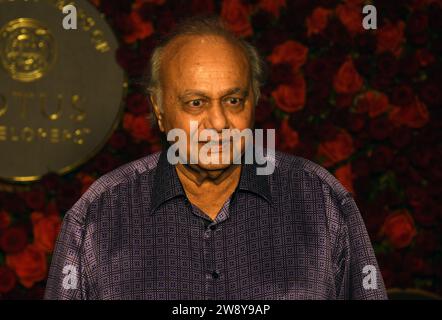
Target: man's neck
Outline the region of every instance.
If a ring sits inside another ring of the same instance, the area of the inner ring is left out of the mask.
[[[176,167],[179,177],[180,173],[186,182],[191,182],[200,187],[204,183],[215,185],[223,184],[223,182],[233,182],[229,180],[239,179],[239,175],[241,166],[236,164],[230,166],[224,169],[216,170],[205,170],[196,165],[185,165],[178,163]]]
[[[241,169],[241,165],[237,164],[232,165],[222,170],[205,170],[196,165],[184,165],[179,162],[176,166],[176,170],[179,178],[184,187],[190,190],[197,190],[209,188],[219,189],[220,188],[225,188],[226,186],[237,185],[239,181]],[[200,190],[196,193],[202,193]]]
[[[202,209],[208,209],[204,211],[214,218],[219,209],[235,190],[240,180],[241,168],[241,164],[235,164],[230,166],[224,170],[204,170],[196,166],[177,164],[176,167],[176,171],[186,194],[190,201],[198,206]]]

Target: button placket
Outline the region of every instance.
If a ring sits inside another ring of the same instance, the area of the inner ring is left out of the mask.
[[[213,231],[208,227],[204,226],[203,233],[203,239],[204,261],[204,265],[206,272],[206,295],[208,299],[214,298],[215,291],[213,273],[215,269],[215,254],[213,246],[214,242],[213,237]]]

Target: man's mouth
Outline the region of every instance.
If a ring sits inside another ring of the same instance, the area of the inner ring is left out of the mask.
[[[223,144],[224,144],[226,149],[230,148],[228,147],[230,146],[228,145],[232,143],[228,140],[223,140],[215,141],[209,140],[207,141],[199,141],[199,144],[203,145],[207,145],[210,149],[212,151],[217,152],[221,152],[223,148]]]

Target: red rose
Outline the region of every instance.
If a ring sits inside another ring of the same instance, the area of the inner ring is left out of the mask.
[[[153,142],[150,146],[149,153],[155,153],[163,150],[163,148],[161,144],[157,142]],[[143,154],[145,154],[144,152]]]
[[[390,113],[389,118],[392,123],[399,126],[403,125],[407,126],[411,128],[420,128],[424,126],[428,123],[429,119],[429,113],[427,108],[425,104],[420,101],[416,98],[413,104],[401,107],[395,106]]]
[[[405,157],[401,156],[397,156],[394,160],[393,167],[395,172],[399,175],[403,175],[408,170],[409,164],[409,160]]]
[[[9,267],[14,270],[18,277],[21,284],[27,288],[29,288],[33,286],[35,282],[41,281],[45,279],[47,274],[47,264],[46,257],[45,253],[38,248],[35,244],[29,244],[25,249],[19,253],[14,254],[6,256],[6,262]]]
[[[71,181],[71,182],[60,185],[57,195],[56,202],[57,200],[57,205],[61,212],[69,210],[78,199],[81,195],[81,185],[80,181],[76,180]]]
[[[101,0],[90,0],[90,1],[97,9],[100,5]]]
[[[161,35],[166,35],[171,32],[174,27],[176,24],[176,20],[174,14],[175,13],[170,10],[163,10],[158,16],[156,19],[156,28],[158,29],[158,33]]]
[[[0,294],[8,293],[10,291],[15,287],[16,283],[16,277],[13,271],[9,267],[5,266],[0,266]]]
[[[389,288],[393,286],[393,280],[394,274],[391,270],[387,269],[384,267],[382,267],[381,270],[382,277],[384,281],[386,287]]]
[[[353,34],[359,33],[363,31],[362,24],[362,9],[360,5],[349,3],[344,3],[346,4],[341,4],[336,7],[336,14],[343,25],[346,27],[350,34],[355,35]]]
[[[27,234],[24,228],[20,227],[13,227],[8,229],[7,229],[1,234],[0,239],[0,245],[1,249],[7,253],[14,253],[18,252],[22,250],[26,247],[27,241]]]
[[[403,56],[400,60],[399,67],[401,73],[406,76],[411,78],[412,77],[417,76],[420,68],[419,63],[414,55],[410,54],[408,54]]]
[[[33,287],[27,290],[26,291],[25,297],[22,299],[29,300],[42,300],[44,299],[45,289],[42,282],[42,284],[33,286]]]
[[[164,4],[166,0],[136,0],[134,4],[134,8],[138,8],[144,4],[145,3],[150,3],[156,5],[162,5]]]
[[[365,0],[344,0],[343,3],[344,1],[347,5],[352,6],[362,6],[365,2]]]
[[[435,61],[435,57],[427,48],[417,49],[415,55],[418,62],[420,66],[425,67],[426,67],[434,63]]]
[[[418,224],[423,226],[430,227],[437,223],[437,220],[439,212],[438,208],[434,205],[430,204],[424,207],[419,207],[417,210],[415,209],[414,217]]]
[[[353,183],[353,176],[351,167],[350,163],[342,166],[335,170],[335,176],[341,183],[345,188],[348,191],[353,194],[356,192],[354,192]]]
[[[312,83],[312,86],[311,91],[314,92],[314,95],[310,95],[309,100],[313,103],[310,105],[316,105],[316,107],[320,107],[324,108],[323,104],[327,103],[329,95],[330,95],[332,89],[331,88],[330,84],[322,82],[315,82],[317,83]]]
[[[430,83],[426,82],[422,86],[420,90],[420,95],[423,101],[427,104],[431,106],[436,106],[442,103],[442,93],[440,89],[439,90],[439,86],[434,83]]]
[[[362,130],[365,126],[365,118],[363,115],[359,114],[349,113],[347,117],[347,122],[346,126],[350,131],[354,132],[358,132]]]
[[[416,237],[416,246],[425,253],[432,253],[436,251],[440,246],[440,242],[434,234],[428,231],[425,231],[421,233]]]
[[[138,40],[141,40],[148,37],[153,34],[154,29],[152,23],[148,21],[143,20],[140,14],[137,10],[133,10],[129,15],[121,17],[124,27],[123,32],[124,34],[123,39],[126,43],[131,44]]]
[[[336,136],[340,133],[340,129],[335,126],[332,121],[327,121],[321,123],[320,127],[316,129],[317,133],[317,136],[322,137],[326,140],[329,141],[335,139]]]
[[[135,140],[139,141],[143,140],[148,141],[153,138],[153,134],[150,125],[149,120],[144,116],[134,116],[128,113],[125,113],[123,121],[123,126],[131,135]]]
[[[363,85],[363,78],[359,74],[355,68],[352,60],[349,58],[342,64],[334,78],[334,89],[337,91],[335,92],[347,94],[355,93],[361,89]]]
[[[436,158],[434,156],[434,152],[433,148],[425,147],[424,148],[421,144],[421,148],[417,147],[412,149],[412,153],[411,158],[412,156],[412,162],[417,166],[425,169],[429,167],[432,163],[432,160]]]
[[[407,145],[411,142],[412,138],[412,133],[410,129],[406,127],[397,127],[392,130],[390,136],[390,140],[395,147],[400,148],[401,148]]]
[[[102,11],[107,17],[119,15],[122,12],[128,12],[130,11],[132,6],[132,2],[126,1],[101,1],[100,7],[100,11]]]
[[[41,183],[45,188],[47,191],[51,192],[55,192],[58,188],[60,185],[60,177],[58,174],[51,172],[53,173],[48,173],[42,177],[41,182]]]
[[[126,98],[126,102],[128,110],[135,115],[143,115],[147,114],[150,110],[150,106],[148,102],[148,98],[144,95],[139,93],[135,93],[128,95]]]
[[[301,75],[297,75],[291,85],[283,84],[279,85],[276,90],[273,91],[271,95],[272,95],[278,108],[288,113],[297,111],[302,110],[305,104],[306,94],[306,84],[304,79]]]
[[[349,107],[353,104],[354,96],[351,94],[337,94],[335,98],[335,104],[338,109],[348,108]]]
[[[415,211],[417,211],[421,210],[425,207],[426,207],[430,197],[428,192],[424,187],[411,184],[407,187],[405,191],[405,195],[406,195],[408,201]]]
[[[273,65],[284,63],[289,63],[292,67],[294,72],[298,71],[300,67],[304,64],[307,58],[308,48],[301,44],[293,40],[289,40],[281,44],[274,48],[272,54],[267,58]]]
[[[368,161],[367,162],[366,158],[358,158],[352,162],[353,168],[353,170],[357,177],[365,177],[369,175],[370,171],[370,167]]]
[[[128,14],[117,14],[112,21],[114,25],[113,27],[121,33],[124,34],[128,34],[133,33],[135,27],[133,22]]]
[[[335,71],[335,65],[333,59],[317,58],[315,59],[309,59],[306,65],[305,70],[306,77],[315,80],[315,84],[318,85],[325,86],[329,87],[330,85],[325,83],[332,79]]]
[[[307,31],[307,35],[309,36],[320,33],[325,29],[328,23],[328,19],[331,13],[331,10],[320,7],[316,7],[318,8],[315,8],[311,15],[312,16],[307,17],[306,21]]]
[[[358,98],[356,112],[368,112],[368,115],[372,118],[376,117],[383,113],[387,111],[389,107],[388,97],[384,94],[380,92],[368,91]]]
[[[404,259],[404,265],[408,266],[409,267],[411,272],[415,273],[419,273],[423,271],[425,267],[425,261],[420,257],[418,257],[409,253],[409,254],[406,255]]]
[[[286,63],[281,63],[272,67],[270,71],[270,82],[273,84],[277,85],[283,83],[290,83],[293,81],[294,77],[294,73],[290,64]]]
[[[418,13],[414,13],[408,18],[407,23],[407,33],[414,35],[420,34],[424,32],[428,29],[428,15],[421,12],[416,12]]]
[[[323,161],[323,165],[327,167],[334,165],[334,164],[346,159],[354,152],[353,141],[351,135],[344,130],[339,131],[334,138],[334,139],[320,143],[318,150],[318,155]]]
[[[290,153],[294,151],[299,142],[299,137],[298,132],[292,129],[289,124],[287,118],[285,118],[281,123],[279,133],[280,140],[280,144],[278,148],[279,150]]]
[[[403,106],[411,104],[414,100],[414,95],[413,91],[411,87],[407,85],[399,85],[394,88],[391,97],[392,104],[399,106]]]
[[[369,126],[369,132],[372,138],[376,139],[377,140],[383,140],[387,138],[390,134],[392,128],[391,127],[391,123],[387,118],[383,117],[379,117],[370,121]]]
[[[392,150],[390,148],[381,145],[374,150],[371,157],[371,161],[372,169],[375,171],[385,171],[389,167],[393,160],[394,155]]]
[[[398,71],[398,62],[395,56],[389,52],[385,52],[378,55],[376,60],[377,64],[377,71],[386,77],[393,77]]]
[[[404,41],[404,32],[405,24],[403,21],[399,21],[398,23],[394,25],[390,23],[388,23],[377,31],[377,52],[379,53],[387,51],[393,53],[396,57],[400,55],[402,51],[402,45]]]
[[[125,134],[123,132],[115,131],[112,135],[109,141],[110,146],[114,149],[117,150],[121,149],[125,147],[127,143],[127,139]]]
[[[81,190],[81,194],[84,194],[89,188],[96,180],[93,176],[86,174],[80,173],[77,177],[81,182],[82,186]]]
[[[0,231],[7,228],[10,224],[11,222],[11,218],[10,214],[6,211],[4,210],[0,210]]]
[[[273,16],[278,17],[279,17],[281,7],[285,7],[286,5],[286,1],[284,0],[260,0],[258,6],[264,10],[272,14]]]
[[[135,116],[130,113],[125,113],[123,119],[123,127],[126,131],[130,132],[132,127]]]
[[[34,189],[34,190],[27,192],[24,193],[23,196],[28,207],[34,210],[40,210],[44,209],[46,200],[46,196],[43,190],[39,189]]]
[[[127,45],[120,45],[116,51],[116,60],[119,65],[126,70],[130,68],[133,63],[134,65],[133,61],[136,61],[138,57],[138,54],[131,46]]]
[[[60,212],[58,208],[55,200],[51,200],[46,207],[45,212],[48,215],[55,215],[59,216],[60,214]]]
[[[33,223],[34,243],[39,249],[48,253],[51,253],[54,249],[55,242],[59,233],[61,225],[61,218],[57,215],[53,215],[47,216],[40,212],[34,211],[31,215],[32,225]]]
[[[249,20],[250,11],[250,7],[245,5],[239,0],[226,0],[222,2],[221,15],[222,19],[230,30],[239,36],[247,36],[252,35],[253,31],[252,27]]]
[[[369,206],[366,208],[361,208],[361,212],[363,212],[364,216],[363,216],[367,229],[368,232],[373,241],[379,241],[381,240],[379,236],[379,231],[382,225],[384,218],[385,218],[383,209],[376,206]]]
[[[258,103],[255,108],[255,121],[258,123],[264,122],[271,115],[273,110],[273,106],[270,104],[268,96],[265,94],[261,94],[261,96]]]
[[[96,168],[100,173],[104,173],[108,172],[112,170],[118,165],[117,161],[114,156],[108,153],[104,152],[101,152],[95,159],[94,163]],[[83,187],[82,190],[83,192]]]
[[[386,76],[381,74],[376,74],[378,75],[373,76],[371,80],[371,84],[373,88],[380,91],[390,87],[392,83],[392,78]]]
[[[413,218],[406,209],[400,209],[388,215],[385,221],[381,231],[388,239],[392,246],[398,249],[406,247],[411,243],[416,234],[416,230],[414,224]]]
[[[192,0],[191,9],[192,13],[196,15],[197,14],[209,13],[213,13],[215,10],[215,6],[213,0]]]

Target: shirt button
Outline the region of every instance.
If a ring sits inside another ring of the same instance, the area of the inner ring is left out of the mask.
[[[208,228],[211,228],[209,229],[213,231],[218,227],[216,225],[212,225]]]
[[[219,274],[217,271],[213,271],[212,274],[212,278],[214,279],[218,279],[220,275]]]

